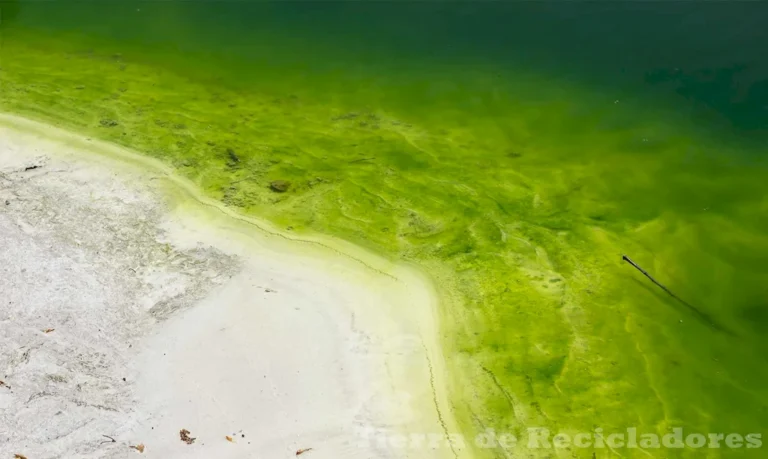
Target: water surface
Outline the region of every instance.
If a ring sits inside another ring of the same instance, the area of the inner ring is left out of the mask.
[[[315,231],[339,236],[397,259],[418,263],[437,282],[443,299],[441,324],[453,409],[467,437],[490,427],[524,437],[526,428],[542,426],[566,432],[626,430],[664,434],[675,426],[698,433],[759,433],[768,423],[765,332],[768,328],[768,211],[766,143],[768,132],[767,6],[759,3],[616,2],[542,3],[370,2],[22,2],[2,3],[2,108],[123,144],[169,162],[210,194],[242,212],[259,214],[297,232]],[[625,253],[685,301],[676,301],[621,260]],[[656,457],[701,457],[701,450],[648,450]],[[720,450],[711,457],[760,457],[759,450]],[[574,457],[608,457],[610,450],[573,448]],[[275,179],[291,181],[290,191],[276,195],[268,184]],[[477,457],[505,457],[500,450],[477,450]],[[644,457],[642,450],[620,450],[625,457]],[[526,451],[545,458],[548,451]]]

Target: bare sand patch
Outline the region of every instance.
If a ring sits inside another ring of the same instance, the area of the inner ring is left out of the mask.
[[[18,118],[2,115],[0,129],[0,379],[7,385],[0,388],[0,456],[22,454],[29,458],[94,457],[276,458],[296,456],[296,451],[311,448],[303,458],[454,457],[447,446],[406,448],[381,440],[388,435],[455,432],[444,391],[442,356],[436,342],[435,296],[428,282],[413,269],[387,261],[348,244],[320,237],[285,234],[261,221],[242,217],[198,194],[193,186],[156,162],[121,149]],[[190,445],[180,439],[182,428],[196,439]],[[143,454],[129,446],[144,444]]]

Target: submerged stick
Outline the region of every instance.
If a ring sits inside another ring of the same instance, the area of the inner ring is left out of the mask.
[[[365,161],[373,160],[376,158],[374,157],[370,157],[366,158],[362,158],[354,160],[348,161],[348,163],[353,163]]]
[[[646,271],[625,255],[623,255],[622,259],[630,264],[639,271],[656,285],[666,292],[670,296],[688,308],[699,318],[717,330],[731,335],[735,335],[731,331],[715,322],[712,317],[680,298],[665,286],[656,280]]]
[[[715,324],[707,315],[703,313],[693,306],[676,295],[670,290],[665,286],[656,280],[646,271],[638,265],[627,256],[622,254],[622,259],[630,264],[638,270],[656,285],[663,290],[673,298],[681,303],[703,318],[709,323],[717,328],[722,328]]]
[[[666,287],[653,278],[650,274],[638,265],[627,256],[623,254],[622,259],[630,264],[644,275],[655,284],[662,289],[671,296],[679,301],[686,303],[678,297]]]

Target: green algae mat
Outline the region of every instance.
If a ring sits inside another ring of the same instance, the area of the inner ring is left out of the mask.
[[[441,295],[440,326],[451,403],[468,456],[484,457],[763,457],[760,438],[768,420],[768,173],[768,61],[755,43],[768,42],[760,24],[761,5],[597,4],[346,3],[166,2],[22,2],[1,2],[0,109],[123,145],[167,162],[211,196],[242,212],[266,218],[292,231],[334,235],[395,259],[416,264],[433,279]],[[622,258],[625,254],[678,297],[670,296]],[[418,458],[417,444],[407,453]]]

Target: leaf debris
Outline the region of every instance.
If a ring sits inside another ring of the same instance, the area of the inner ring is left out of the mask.
[[[190,436],[190,432],[186,429],[181,429],[179,433],[181,441],[185,442],[189,445],[193,444],[195,442],[196,438]]]

